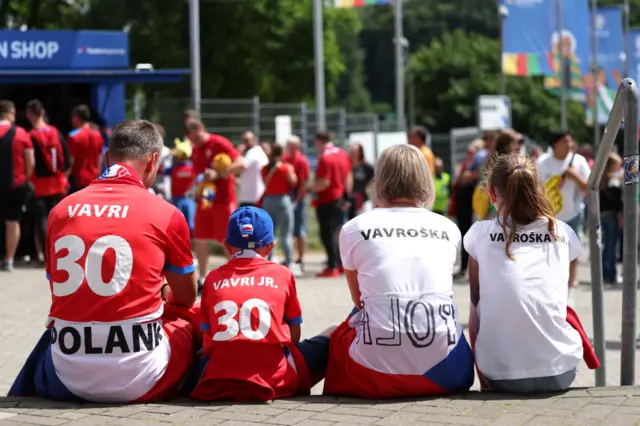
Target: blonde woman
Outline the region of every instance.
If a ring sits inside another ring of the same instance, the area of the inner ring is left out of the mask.
[[[329,361],[324,393],[376,399],[434,395],[465,391],[473,384],[473,356],[458,322],[453,296],[452,273],[460,253],[461,235],[455,224],[445,217],[426,210],[434,201],[434,183],[423,155],[415,146],[399,145],[385,149],[375,165],[375,199],[377,208],[358,216],[344,225],[340,234],[340,251],[351,296],[356,308],[350,317],[338,327],[331,337]]]

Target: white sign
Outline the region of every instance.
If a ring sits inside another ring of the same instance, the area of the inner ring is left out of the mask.
[[[284,145],[289,137],[292,136],[292,123],[291,116],[275,116],[275,123],[276,143],[280,145]]]
[[[509,97],[505,96],[483,95],[478,98],[477,106],[478,118],[478,127],[482,130],[499,130],[511,127],[511,107]]]

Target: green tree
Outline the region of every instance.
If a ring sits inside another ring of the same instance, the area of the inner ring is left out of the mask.
[[[435,132],[447,133],[451,128],[476,126],[476,101],[479,95],[497,93],[499,86],[499,42],[476,34],[467,34],[459,29],[432,41],[431,45],[422,48],[412,56],[409,67],[415,76],[417,115],[420,121],[431,128]],[[560,112],[558,99],[545,92],[540,78],[514,77],[507,80],[507,94],[511,97],[514,128],[540,141],[545,141],[551,131],[559,127]],[[580,103],[568,102],[568,123],[571,130],[575,132],[577,140],[588,141],[590,135],[585,125],[584,111]]]

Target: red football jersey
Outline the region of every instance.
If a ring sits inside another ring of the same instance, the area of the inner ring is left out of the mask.
[[[76,186],[86,186],[99,176],[100,164],[99,160],[104,146],[104,142],[101,134],[87,126],[74,130],[69,134],[68,143],[69,151],[73,161],[71,169],[71,175],[75,180]]]
[[[202,147],[193,147],[192,157],[192,161],[194,172],[197,175],[212,167],[211,163],[214,157],[221,153],[226,153],[233,161],[239,156],[239,152],[228,139],[222,136],[214,134],[210,134],[208,141]],[[214,202],[216,204],[237,204],[237,198],[235,188],[235,176],[231,175],[224,179],[218,179],[214,181],[216,188],[216,196]]]
[[[23,184],[26,180],[25,172],[26,172],[24,156],[24,151],[33,149],[32,142],[26,130],[19,126],[16,126],[16,132],[12,142],[12,148],[13,182],[13,187],[17,187]],[[0,138],[4,137],[13,125],[7,121],[0,122]]]
[[[308,373],[299,352],[292,344],[288,325],[299,325],[302,321],[301,309],[297,296],[295,280],[290,270],[283,266],[259,257],[247,249],[242,257],[233,259],[225,265],[209,273],[204,284],[201,306],[204,355],[210,358],[200,381],[191,395],[196,398],[208,400],[229,398],[236,399],[270,399],[294,395],[308,386]]]
[[[297,191],[302,182],[306,182],[309,178],[310,174],[310,167],[308,162],[305,156],[301,152],[297,152],[293,157],[286,155],[283,157],[283,161],[287,163],[292,164],[298,180],[295,190]]]
[[[320,157],[318,163],[316,171],[316,178],[325,179],[329,179],[329,185],[325,190],[318,194],[318,202],[323,203],[327,203],[335,201],[341,198],[345,191],[344,183],[348,174],[351,170],[350,161],[348,154],[340,148],[336,147],[332,144],[327,144],[325,150]]]
[[[181,162],[172,166],[171,171],[171,192],[172,198],[184,197],[187,192],[191,189],[195,181],[195,177],[192,165],[190,162]]]
[[[39,150],[42,154],[36,155],[36,169],[32,176],[31,180],[35,189],[34,197],[41,197],[65,193],[66,187],[66,178],[63,171],[67,170],[69,165],[65,163],[65,156],[63,144],[66,143],[61,137],[58,129],[50,125],[46,125],[45,127],[32,129],[29,133],[33,143],[38,144],[38,147],[34,146],[34,150]],[[47,173],[43,176],[39,176],[39,169],[44,169]],[[41,161],[44,164],[37,164]]]
[[[53,209],[49,217],[46,239],[46,269],[52,292],[52,304],[49,317],[74,322],[115,322],[161,315],[163,304],[160,293],[166,269],[176,273],[190,273],[195,270],[190,245],[190,232],[184,216],[173,206],[162,199],[148,192],[132,169],[114,164],[105,178],[95,180],[87,188],[65,198]]]

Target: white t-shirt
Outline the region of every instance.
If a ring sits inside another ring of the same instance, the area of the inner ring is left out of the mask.
[[[349,354],[354,361],[369,369],[390,374],[422,375],[445,358],[456,345],[462,334],[462,326],[458,323],[456,308],[453,302],[452,274],[460,252],[461,236],[455,224],[445,217],[421,208],[377,208],[358,216],[344,225],[340,234],[340,251],[344,268],[348,270],[357,270],[363,305],[363,309],[351,318],[350,326],[357,329],[357,338],[352,342]]]
[[[559,160],[553,155],[542,156],[537,163],[537,168],[540,179],[545,186],[549,198],[556,211],[556,217],[560,220],[565,221],[569,221],[573,219],[582,212],[582,204],[585,196],[572,179],[566,178],[562,181],[561,176],[567,169],[572,160],[573,153],[571,153],[563,160]],[[590,168],[586,159],[581,155],[576,153],[573,159],[572,167],[577,170],[578,174],[586,180],[590,174]]]
[[[581,244],[573,230],[564,222],[556,221],[556,241],[548,230],[548,221],[544,218],[517,229],[516,238],[509,248],[514,260],[509,259],[505,252],[506,239],[498,219],[476,222],[464,237],[464,246],[470,256],[477,260],[479,267],[479,285],[480,297],[477,309],[479,328],[475,345],[475,357],[479,369],[488,379],[507,380],[553,376],[569,371],[578,365],[583,356],[583,350],[580,334],[566,321],[570,262],[578,258],[582,250]]]
[[[244,158],[246,169],[240,177],[240,185],[238,199],[239,203],[256,203],[262,196],[265,189],[261,173],[262,168],[268,164],[269,159],[259,144],[246,151]]]

